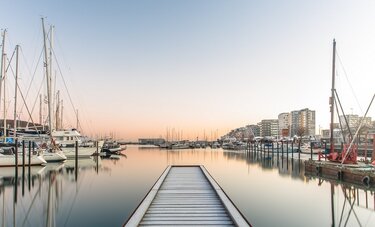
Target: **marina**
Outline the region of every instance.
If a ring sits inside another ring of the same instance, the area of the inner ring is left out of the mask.
[[[0,17],[0,227],[120,226],[127,227],[147,226],[152,227],[172,226],[305,227],[325,226],[338,227],[375,227],[375,129],[374,88],[375,32],[370,32],[375,20],[375,2],[327,1],[302,3],[288,0],[280,2],[214,0],[210,1],[114,1],[109,4],[100,1],[90,4],[84,1],[43,2],[19,0],[15,3],[5,0]]]
[[[89,159],[68,160],[63,163],[49,163],[45,166],[30,167],[30,177],[28,168],[18,168],[18,174],[16,179],[13,167],[7,167],[6,173],[0,180],[0,216],[5,226],[13,226],[15,214],[16,226],[25,222],[27,226],[46,226],[47,219],[42,208],[48,205],[48,186],[53,185],[50,200],[50,216],[55,221],[49,226],[121,226],[128,220],[168,166],[204,166],[205,168],[243,215],[254,226],[275,226],[281,223],[286,226],[340,226],[340,219],[349,226],[367,226],[375,221],[375,196],[373,188],[310,175],[305,170],[305,162],[311,156],[307,154],[288,156],[275,153],[259,152],[244,150],[239,151],[207,148],[174,150],[141,147],[130,144],[123,153],[127,155],[116,159],[107,159],[95,156]],[[294,207],[304,207],[304,209],[294,209]],[[308,201],[310,206],[303,206]],[[268,217],[271,212],[274,218]],[[46,219],[40,220],[41,215]],[[313,155],[315,161],[317,156]],[[15,191],[17,196],[15,202]]]

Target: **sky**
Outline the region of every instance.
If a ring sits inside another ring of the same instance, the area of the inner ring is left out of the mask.
[[[74,109],[78,109],[78,116],[83,134],[94,136],[112,135],[125,140],[135,140],[142,137],[165,137],[167,132],[178,132],[186,139],[220,136],[235,128],[257,123],[263,119],[276,119],[279,113],[308,108],[316,111],[316,128],[328,128],[330,117],[328,100],[330,95],[332,68],[332,40],[337,40],[336,87],[345,112],[360,115],[364,114],[374,93],[375,71],[375,1],[275,1],[181,0],[87,1],[77,0],[53,1],[1,0],[0,29],[7,29],[6,52],[9,57],[18,43],[21,47],[20,62],[20,91],[26,94],[29,86],[31,90],[26,98],[27,107],[31,108],[34,121],[39,122],[39,89],[44,90],[41,54],[43,43],[41,16],[45,21],[46,27],[54,25],[54,54],[57,61],[51,65],[56,76],[56,90],[60,90],[64,104],[63,123],[65,127],[76,127]],[[13,117],[14,81],[10,75],[7,81],[8,112],[6,117]],[[27,111],[19,106],[17,111],[20,118],[27,118]],[[371,106],[368,116],[375,118],[375,107]]]

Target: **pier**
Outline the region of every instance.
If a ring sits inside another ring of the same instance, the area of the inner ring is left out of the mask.
[[[165,226],[167,225],[180,226],[251,226],[221,188],[203,166],[168,166],[161,176],[125,224],[124,226]]]

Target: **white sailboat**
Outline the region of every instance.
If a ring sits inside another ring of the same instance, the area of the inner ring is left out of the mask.
[[[24,154],[14,154],[12,146],[8,149],[0,149],[0,167],[10,166],[14,166],[23,164],[28,165],[41,165],[47,162],[40,156],[33,155],[29,158]],[[0,95],[1,93],[1,86],[2,82],[5,77],[5,61],[6,57],[4,49],[6,31],[4,31],[3,37],[2,48],[2,52],[0,82]],[[17,95],[17,89],[18,83],[17,85],[18,71],[18,55],[19,47],[17,44],[16,49],[16,61],[15,92],[15,100],[14,117],[15,115],[14,124],[14,130],[16,127],[16,117]],[[4,139],[6,139],[6,130],[4,126]],[[6,118],[6,114],[4,114],[4,122]],[[14,139],[16,138],[16,134],[14,132]],[[17,146],[17,144],[14,145]],[[4,102],[5,104],[5,99]]]
[[[50,72],[48,57],[47,52],[46,35],[44,23],[44,19],[42,17],[42,23],[44,46],[44,57],[45,61],[44,63],[46,76],[47,84],[47,92],[48,114],[48,119],[50,134],[50,138],[51,142],[48,148],[44,150],[42,154],[44,158],[45,158],[47,162],[57,162],[66,160],[67,158],[62,151],[56,144],[53,137],[52,136],[53,129],[52,120],[52,102],[51,85],[52,87]],[[51,62],[52,60],[52,56],[50,60]]]

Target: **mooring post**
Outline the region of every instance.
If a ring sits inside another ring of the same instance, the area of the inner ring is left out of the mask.
[[[301,147],[301,140],[299,140],[298,147],[298,160],[300,161]]]
[[[311,158],[309,159],[313,160],[313,144],[314,143],[310,142],[310,152]]]
[[[292,164],[293,164],[294,150],[294,141],[292,141],[291,148],[292,146],[292,150],[291,154],[292,152],[292,158],[291,156],[292,160]]]
[[[29,162],[28,169],[28,188],[30,192],[31,188],[31,141],[29,141],[28,152],[29,152],[28,157],[28,164]]]
[[[25,161],[26,157],[25,152],[26,152],[25,147],[25,142],[23,139],[22,144],[22,196],[24,196],[24,188],[25,184],[24,186],[25,180]],[[29,164],[30,166],[30,163]]]
[[[29,154],[28,152],[28,158],[29,168],[31,165],[31,141],[29,141],[28,150]]]
[[[272,161],[274,157],[274,143],[273,141],[271,147],[272,145]]]
[[[289,143],[289,142],[288,140],[286,143],[286,147],[287,159],[288,157]]]
[[[77,182],[78,174],[78,141],[75,141],[75,179]]]
[[[325,156],[324,154],[325,160],[326,162],[327,158],[327,142],[325,142],[325,147],[324,152]],[[332,147],[332,146],[331,145],[331,147]]]
[[[15,170],[18,171],[18,140],[16,137],[15,142],[15,168],[16,166]]]
[[[23,139],[22,144],[22,159],[23,173],[25,169],[25,142]]]
[[[372,152],[372,156],[371,161],[374,165],[375,161],[375,132],[373,135],[373,144],[372,149],[373,147]],[[375,194],[374,196],[374,203],[375,201]],[[374,205],[374,209],[375,211],[375,207]]]
[[[96,153],[98,157],[99,149],[99,141],[96,141]]]

